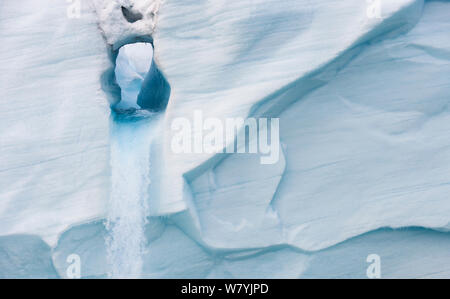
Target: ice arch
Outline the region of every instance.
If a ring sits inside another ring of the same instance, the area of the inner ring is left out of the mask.
[[[115,73],[116,81],[121,90],[121,100],[113,106],[113,109],[120,112],[134,110],[144,109],[152,111],[163,111],[167,105],[170,94],[170,86],[156,65],[153,59],[153,47],[151,43],[139,42],[138,43],[126,44],[119,49],[116,60]]]

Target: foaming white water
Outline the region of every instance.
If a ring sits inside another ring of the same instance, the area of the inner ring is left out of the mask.
[[[107,241],[108,260],[111,266],[110,277],[115,278],[139,278],[142,271],[142,254],[146,241],[144,229],[148,209],[147,205],[150,165],[151,124],[149,117],[138,120],[121,120],[113,122],[111,136],[111,155],[112,185],[107,218],[107,226],[109,233]]]
[[[122,91],[121,102],[115,107],[119,110],[124,109],[128,114],[114,114],[111,124],[111,149],[110,158],[112,175],[111,180],[112,184],[110,198],[107,210],[107,222],[108,236],[106,241],[107,247],[107,256],[110,267],[109,277],[114,278],[140,278],[142,271],[142,256],[146,241],[144,229],[147,215],[148,189],[150,182],[150,148],[153,135],[152,124],[152,114],[141,110],[132,111],[139,108],[135,102],[146,73],[150,68],[153,50],[151,44],[138,43],[124,46],[119,52],[116,63],[116,79]]]

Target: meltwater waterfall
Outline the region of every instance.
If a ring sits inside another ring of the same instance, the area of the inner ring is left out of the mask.
[[[142,43],[125,45],[120,49],[116,63],[116,78],[121,90],[122,101],[115,107],[119,112],[113,112],[111,124],[111,155],[110,159],[112,172],[111,183],[111,193],[107,211],[107,227],[108,231],[107,244],[107,252],[110,269],[109,276],[113,278],[139,278],[142,272],[143,262],[142,256],[146,240],[144,227],[146,222],[150,165],[150,150],[152,135],[152,113],[140,109],[136,103],[138,95],[145,77],[151,65],[153,48],[150,44]]]
[[[144,227],[147,213],[147,192],[150,181],[149,176],[150,167],[149,156],[151,137],[150,118],[134,119],[128,119],[117,116],[112,125],[111,159],[112,175],[112,184],[110,200],[108,208],[108,227],[110,234],[108,241],[108,256],[111,267],[111,276],[115,278],[124,278],[139,277],[142,267],[142,252],[145,241]]]

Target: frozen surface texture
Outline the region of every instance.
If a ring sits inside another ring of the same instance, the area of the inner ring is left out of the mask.
[[[165,138],[164,152],[167,163],[162,181],[162,202],[167,200],[167,211],[178,208],[182,210],[191,203],[190,213],[200,241],[217,248],[248,248],[278,244],[288,244],[307,251],[323,249],[360,234],[382,227],[421,226],[440,229],[449,223],[448,183],[446,161],[450,157],[444,136],[448,130],[449,59],[450,39],[449,2],[397,1],[383,1],[379,18],[369,18],[365,1],[311,1],[272,3],[225,2],[212,8],[196,1],[187,6],[186,2],[170,1],[161,6],[158,28],[155,35],[155,56],[172,86],[172,95],[166,115],[167,137],[172,119],[179,116],[192,117],[193,110],[200,109],[208,116],[242,117],[264,115],[280,117],[284,159],[273,165],[259,165],[254,157],[238,155],[221,158],[195,154],[189,157],[172,153],[169,142],[172,138]],[[186,7],[192,18],[185,19],[176,7]],[[162,203],[160,212],[166,212]]]
[[[101,75],[109,66],[106,48],[98,29],[92,5],[89,1],[81,1],[79,18],[68,13],[68,4],[64,1],[44,0],[40,1],[24,0],[19,3],[10,0],[0,2],[0,101],[1,105],[0,116],[0,235],[21,234],[32,234],[39,235],[52,246],[56,244],[58,234],[72,225],[91,219],[103,217],[109,192],[109,109],[106,97],[100,86]]]
[[[106,257],[104,217],[109,194],[109,105],[99,80],[110,65],[107,45],[114,50],[127,43],[141,41],[154,43],[154,61],[171,86],[170,101],[153,137],[148,205],[151,214],[145,227],[146,243],[142,258],[142,277],[193,278],[223,278],[366,277],[367,256],[374,253],[381,257],[382,277],[449,277],[450,157],[448,135],[450,131],[450,1],[382,0],[379,14],[371,10],[369,2],[358,0],[307,0],[203,1],[191,0],[139,1],[100,0],[82,1],[81,19],[67,19],[65,2],[41,4],[28,0],[18,5],[10,0],[0,3],[1,82],[0,97],[4,108],[0,113],[0,276],[2,267],[21,277],[41,275],[66,277],[67,255],[78,254],[82,260],[82,277],[105,277],[110,269]],[[195,110],[202,110],[204,117],[249,117],[268,116],[280,118],[281,155],[277,164],[260,165],[258,155],[176,154],[171,149],[173,119],[180,117],[192,119]],[[16,238],[26,238],[28,246],[18,249]],[[18,259],[4,258],[14,251]],[[33,247],[35,258],[28,262]]]
[[[58,276],[53,265],[51,257],[51,248],[43,241],[39,237],[28,235],[15,235],[9,236],[0,237],[0,279],[17,278],[57,278]]]
[[[161,5],[164,0],[93,0],[98,17],[98,21],[101,29],[106,39],[107,43],[115,49],[119,49],[122,45],[138,41],[151,41],[151,36],[154,32],[156,25],[159,10]]]
[[[121,100],[115,107],[116,110],[140,109],[140,107],[137,103],[137,99],[143,82],[150,69],[152,62],[152,56],[153,50],[150,43],[136,43],[131,46],[125,46],[120,48],[116,59],[115,75],[117,84],[121,87]]]
[[[185,180],[182,175],[188,173],[190,178],[199,176],[205,168],[214,169],[213,154],[175,155],[171,148],[172,133],[170,127],[174,119],[181,116],[192,119],[194,111],[198,109],[204,111],[204,117],[219,117],[277,116],[290,105],[304,98],[308,93],[332,80],[338,71],[350,61],[369,42],[407,30],[419,20],[422,12],[422,1],[402,0],[388,2],[383,13],[384,19],[367,18],[367,4],[363,1],[273,1],[261,0],[252,2],[238,1],[226,1],[210,3],[194,1],[168,1],[161,7],[157,29],[154,35],[155,57],[172,87],[171,99],[166,114],[165,136],[162,140],[165,161],[170,161],[162,174],[162,188],[166,203],[160,206],[159,213],[175,212],[186,208]],[[279,129],[286,132],[297,125],[293,123]],[[268,165],[263,172],[273,172],[277,165]],[[277,188],[276,183],[267,195],[273,194]],[[297,196],[298,188],[292,195]]]

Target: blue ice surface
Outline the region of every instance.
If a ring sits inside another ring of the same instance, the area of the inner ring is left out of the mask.
[[[138,96],[144,81],[152,65],[153,53],[153,46],[149,43],[135,43],[133,44],[128,44],[121,47],[118,52],[115,65],[115,73],[116,81],[121,90],[121,101],[115,105],[114,109],[123,111],[141,109],[141,108],[137,103]]]
[[[169,100],[170,94],[170,86],[163,75],[159,70],[153,58],[153,47],[151,43],[137,42],[139,43],[127,44],[120,48],[116,59],[115,74],[116,81],[121,90],[121,100],[113,107],[115,111],[122,112],[132,111],[142,109],[157,112],[165,109]]]

